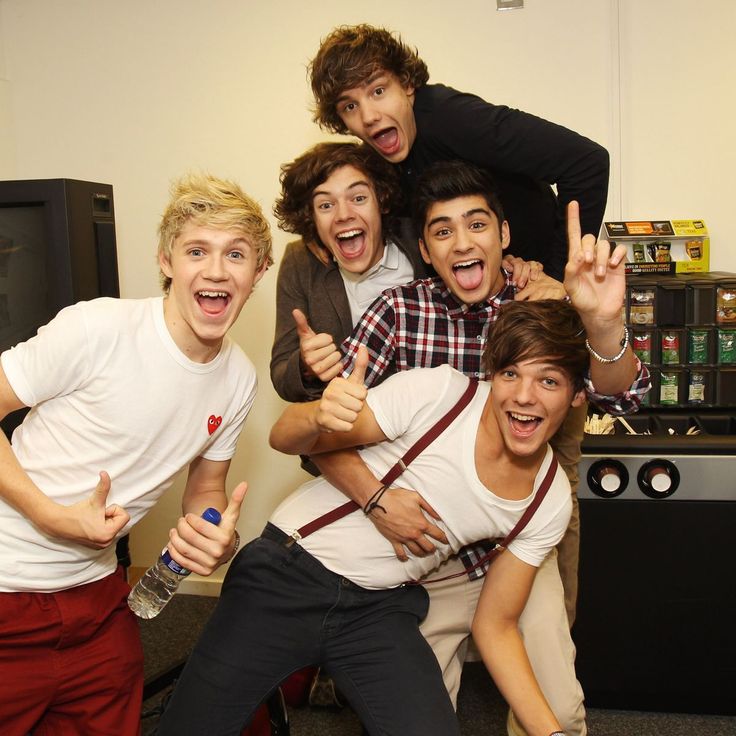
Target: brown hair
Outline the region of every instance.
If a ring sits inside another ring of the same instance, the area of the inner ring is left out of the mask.
[[[245,236],[256,256],[257,270],[273,264],[270,227],[259,205],[234,182],[207,174],[191,173],[173,182],[171,189],[171,197],[158,228],[159,236],[158,254],[170,260],[172,246],[186,224],[190,222],[200,226],[239,231]],[[165,293],[169,292],[171,280],[160,270],[160,282]]]
[[[309,66],[309,77],[315,100],[314,121],[329,132],[346,133],[347,129],[337,112],[337,101],[345,90],[360,86],[379,70],[389,72],[396,76],[403,87],[417,89],[427,83],[429,74],[426,64],[419,57],[416,50],[404,44],[399,36],[383,28],[377,28],[367,24],[351,26],[338,26],[323,40],[317,53]]]
[[[584,389],[584,376],[589,366],[589,357],[585,342],[586,337],[582,322],[577,312],[568,302],[556,300],[508,302],[501,307],[497,320],[490,326],[487,343],[483,356],[483,363],[488,376],[507,367],[529,359],[544,358],[565,372],[571,380],[574,392]]]
[[[365,175],[373,187],[383,216],[384,236],[388,231],[387,216],[400,200],[399,177],[393,167],[367,145],[355,143],[326,142],[315,145],[292,162],[281,166],[281,197],[276,200],[273,211],[282,230],[301,236],[305,243],[319,242],[314,222],[313,203],[313,193],[316,187],[324,183],[336,170],[346,166],[353,166]]]

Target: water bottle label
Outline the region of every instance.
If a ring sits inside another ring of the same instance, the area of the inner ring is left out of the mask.
[[[169,553],[166,547],[162,551],[161,558],[166,566],[173,572],[179,575],[184,576],[188,575],[190,571],[180,565],[173,559]]]

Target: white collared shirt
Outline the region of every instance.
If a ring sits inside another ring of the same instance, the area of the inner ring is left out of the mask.
[[[386,289],[405,284],[415,279],[411,262],[396,244],[387,240],[382,259],[366,272],[362,274],[355,274],[339,268],[342,277],[350,307],[352,324],[356,325],[366,310],[381,293]]]

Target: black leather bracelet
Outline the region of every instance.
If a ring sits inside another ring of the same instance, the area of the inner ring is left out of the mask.
[[[385,507],[380,506],[379,502],[383,494],[385,493],[389,486],[384,484],[374,493],[363,508],[364,514],[367,515],[371,514],[374,509],[378,508],[386,513]]]

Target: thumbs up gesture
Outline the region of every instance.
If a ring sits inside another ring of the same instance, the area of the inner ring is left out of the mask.
[[[226,508],[221,515],[220,525],[215,525],[202,518],[200,514],[190,512],[179,518],[176,527],[170,530],[168,548],[171,555],[179,564],[191,571],[201,575],[209,575],[231,558],[233,553],[234,533],[247,487],[247,483],[241,482],[234,489]]]
[[[68,540],[93,549],[102,549],[112,544],[130,519],[128,514],[119,504],[108,504],[107,500],[111,489],[111,481],[107,472],[103,471],[99,474],[98,483],[88,498],[69,506],[53,504],[55,512],[51,521],[44,523],[40,521],[36,523],[44,532],[52,536]]]
[[[292,313],[300,343],[300,355],[302,366],[307,374],[315,376],[326,383],[340,374],[342,356],[335,344],[331,335],[324,333],[315,333],[310,326],[306,317],[300,309],[294,309]]]
[[[364,385],[364,380],[369,358],[367,348],[362,345],[358,351],[352,372],[347,378],[339,377],[333,378],[326,388],[319,403],[316,420],[321,431],[326,432],[340,431],[346,432],[351,430],[363,407],[367,391]]]

